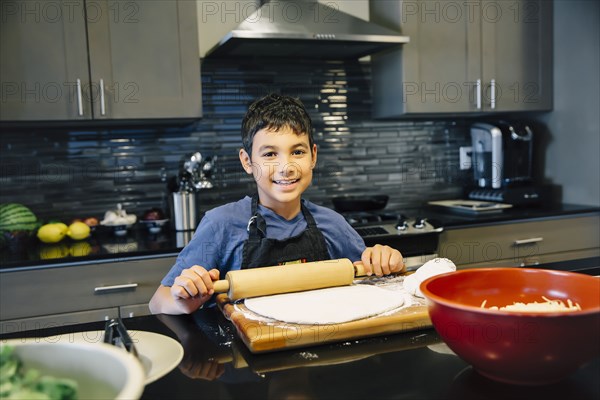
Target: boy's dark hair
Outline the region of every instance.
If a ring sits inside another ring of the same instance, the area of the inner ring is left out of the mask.
[[[251,156],[253,139],[256,133],[265,128],[276,132],[284,127],[288,127],[297,135],[307,134],[309,138],[309,142],[311,150],[313,146],[312,122],[306,109],[300,100],[289,96],[280,95],[272,93],[265,96],[255,101],[250,105],[242,122],[242,143],[245,151]]]

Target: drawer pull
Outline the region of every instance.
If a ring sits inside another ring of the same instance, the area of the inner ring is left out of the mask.
[[[519,240],[515,240],[513,244],[514,246],[518,246],[522,245],[535,243],[543,241],[543,238],[541,237],[535,237],[537,238],[532,238]]]
[[[100,103],[101,115],[104,116],[105,116],[106,112],[105,105],[104,83],[103,79],[100,79]]]
[[[76,82],[77,94],[77,104],[78,114],[79,116],[83,116],[83,110],[82,95],[82,91],[81,80],[77,78]]]
[[[93,290],[97,294],[103,294],[115,291],[119,291],[129,289],[133,289],[137,288],[138,284],[136,283],[128,283],[130,284],[126,284],[107,286],[97,287]]]

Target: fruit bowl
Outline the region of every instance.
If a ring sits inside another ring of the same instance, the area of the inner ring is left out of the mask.
[[[170,220],[168,219],[163,219],[161,220],[140,220],[140,224],[141,223],[146,226],[146,227],[150,233],[154,234],[158,233],[162,230],[164,225]]]
[[[135,223],[130,223],[128,224],[119,224],[115,225],[107,224],[103,224],[103,226],[110,228],[115,236],[123,236],[127,235],[128,231],[134,224]]]
[[[433,326],[441,337],[452,350],[482,375],[500,382],[525,385],[536,385],[547,384],[561,380],[600,354],[600,279],[579,273],[529,268],[483,268],[457,271],[431,277],[423,282],[420,288],[427,300],[429,313]],[[488,307],[503,307],[518,302],[524,303],[543,302],[542,297],[564,301],[565,305],[570,300],[580,305],[582,310],[544,312],[493,310]],[[485,300],[485,309],[481,306]]]
[[[137,221],[137,217],[133,214],[129,214],[123,209],[120,202],[115,210],[109,210],[105,212],[104,219],[99,224],[103,226],[112,227],[113,233],[117,236],[125,236],[127,232],[133,225]]]

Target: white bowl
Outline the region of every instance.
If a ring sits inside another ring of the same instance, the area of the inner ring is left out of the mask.
[[[101,226],[112,228],[113,232],[115,236],[125,236],[134,224],[135,223],[132,223],[128,224],[115,224],[117,225],[109,224],[104,224]]]
[[[151,233],[155,234],[160,232],[165,224],[170,220],[168,219],[163,219],[161,220],[140,220],[140,222],[146,226],[150,233]]]
[[[43,375],[48,375],[59,378],[69,378],[75,380],[78,384],[78,398],[85,399],[139,399],[143,393],[145,376],[141,363],[132,355],[114,346],[103,343],[53,343],[49,337],[38,342],[24,341],[20,339],[4,340],[0,343],[2,347],[9,345],[14,347],[16,356],[21,360],[26,368],[35,368]]]

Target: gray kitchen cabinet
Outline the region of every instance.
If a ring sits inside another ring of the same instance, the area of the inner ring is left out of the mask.
[[[157,1],[59,1],[46,3],[18,0],[3,3],[0,16],[2,22],[0,57],[2,92],[0,121],[139,119],[144,118],[201,118],[200,65],[198,50],[196,2],[163,0]]]
[[[512,267],[523,267],[597,257],[600,257],[600,214],[592,214],[577,216],[566,216],[531,220],[515,221],[485,226],[448,228],[441,234],[439,246],[439,255],[452,260],[459,269],[465,268],[507,266]]]
[[[0,270],[0,323],[4,329],[13,329],[20,326],[59,324],[96,321],[119,316],[150,314],[147,304],[164,276],[175,262],[176,255],[157,258],[126,259],[88,264],[48,267],[17,268],[6,270]]]
[[[397,49],[372,56],[373,106],[375,117],[388,118],[411,114],[453,113],[484,113],[547,110],[552,109],[552,2],[537,0],[452,2],[383,0],[370,2],[371,20],[397,30],[410,37],[410,42]]]

